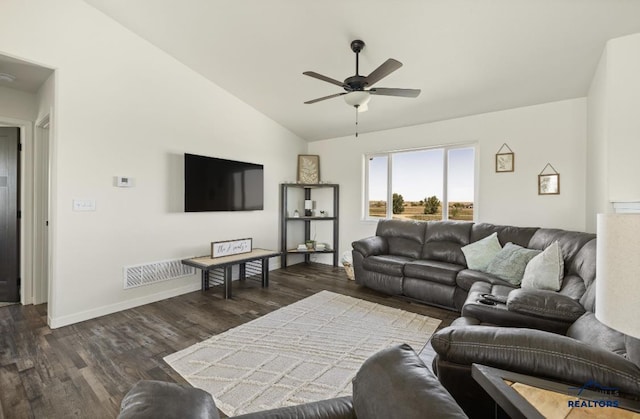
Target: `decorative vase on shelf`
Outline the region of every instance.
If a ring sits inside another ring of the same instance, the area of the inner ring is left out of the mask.
[[[300,216],[299,211],[296,209],[293,214],[293,218],[299,218]]]
[[[311,240],[307,240],[305,243],[307,250],[314,250],[315,245],[315,241]]]

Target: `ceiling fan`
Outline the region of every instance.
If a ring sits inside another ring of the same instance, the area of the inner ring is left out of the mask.
[[[402,66],[401,62],[391,58],[386,61],[367,76],[363,76],[359,74],[359,54],[366,45],[362,40],[355,40],[351,42],[351,49],[356,55],[356,75],[347,78],[342,82],[312,71],[307,71],[302,74],[342,87],[346,91],[338,93],[304,102],[306,104],[310,104],[340,96],[346,95],[345,100],[350,106],[354,106],[358,112],[363,112],[368,109],[367,105],[372,95],[392,96],[414,98],[420,94],[420,89],[387,88],[373,87],[373,85]]]

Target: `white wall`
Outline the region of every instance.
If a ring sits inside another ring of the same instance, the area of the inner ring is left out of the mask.
[[[608,89],[607,109],[607,129],[608,159],[609,199],[614,202],[625,202],[640,201],[640,165],[638,165],[638,156],[640,156],[640,118],[638,114],[640,107],[640,33],[612,40],[607,43],[608,57],[607,85]]]
[[[278,183],[295,177],[297,154],[306,152],[307,144],[290,132],[79,0],[43,1],[4,0],[0,17],[0,52],[56,68],[52,183],[52,227],[54,252],[49,309],[50,325],[57,327],[199,288],[199,276],[123,291],[122,268],[127,265],[206,254],[210,241],[252,236],[256,247],[278,248]],[[256,162],[265,165],[265,211],[237,213],[182,213],[182,155],[186,152]],[[73,198],[95,199],[97,206],[96,212],[72,212]],[[128,189],[114,187],[114,176],[134,176],[137,187]]]
[[[608,124],[607,119],[607,108],[606,104],[607,96],[607,49],[605,48],[591,83],[587,99],[588,138],[587,143],[587,164],[589,169],[587,173],[586,212],[586,231],[596,233],[596,214],[609,212],[613,211],[608,200],[608,179],[606,133]]]
[[[596,232],[596,213],[613,212],[612,202],[640,202],[640,166],[637,159],[640,154],[640,119],[637,111],[640,107],[640,34],[635,34],[608,41],[591,84],[587,100],[588,104],[588,120],[589,124],[588,157],[589,170],[586,214],[588,231]]]
[[[3,87],[0,87],[0,117],[32,121],[35,117],[37,110],[36,99],[36,95],[29,93]]]
[[[309,154],[319,154],[323,179],[335,181],[341,186],[340,207],[341,216],[340,233],[340,251],[349,250],[351,241],[374,234],[375,222],[361,221],[362,211],[363,155],[367,153],[462,143],[476,143],[479,165],[477,221],[511,225],[547,227],[583,231],[585,226],[586,124],[586,99],[581,98],[409,127],[360,135],[357,139],[352,136],[310,143]],[[549,161],[561,174],[561,195],[537,195],[537,175]],[[505,141],[515,151],[515,173],[495,173],[495,154]]]

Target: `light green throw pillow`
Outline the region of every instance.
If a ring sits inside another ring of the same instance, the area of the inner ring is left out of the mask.
[[[528,262],[542,251],[531,249],[527,249],[515,244],[508,242],[490,263],[487,268],[487,272],[516,286],[520,285]]]
[[[465,257],[467,264],[467,268],[485,272],[489,264],[500,251],[502,247],[499,242],[497,234],[495,232],[487,237],[470,244],[462,247],[461,249]]]
[[[564,262],[561,249],[558,242],[556,240],[541,253],[533,258],[526,266],[522,281],[521,288],[532,288],[546,290],[559,291],[561,287],[564,274]]]

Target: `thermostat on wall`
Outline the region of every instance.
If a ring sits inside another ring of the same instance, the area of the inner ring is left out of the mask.
[[[119,187],[131,187],[135,186],[135,179],[131,177],[124,177],[118,176],[116,179],[116,186]]]

